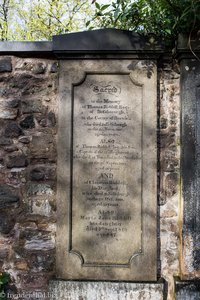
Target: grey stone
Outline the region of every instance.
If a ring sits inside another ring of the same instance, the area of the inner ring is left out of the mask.
[[[51,111],[50,111],[47,116],[47,125],[50,127],[54,127],[56,124],[56,120],[55,113]]]
[[[2,107],[0,102],[0,119],[4,119],[7,120],[5,119],[11,120],[16,119],[16,118],[18,114],[18,109],[13,109],[5,108],[4,106]]]
[[[61,300],[59,299],[68,300],[74,300],[78,299],[91,300],[117,300],[115,299],[126,300],[132,299],[135,300],[164,300],[164,284],[160,283],[152,283],[148,284],[138,283],[128,283],[120,282],[122,283],[100,282],[84,282],[64,281],[54,280],[49,283],[50,300]]]
[[[27,250],[31,250],[44,251],[51,250],[55,248],[55,246],[54,242],[50,239],[42,239],[42,237],[38,237],[40,238],[32,238],[31,240],[27,240],[25,243],[24,248]]]
[[[147,62],[130,60],[122,61],[117,59],[113,61],[105,60],[78,60],[62,61],[60,68],[60,107],[58,141],[58,215],[61,216],[58,220],[59,229],[57,233],[57,277],[64,279],[79,279],[141,281],[157,280],[157,233],[156,228],[157,194],[156,186],[157,174],[156,164],[157,160],[156,148],[157,108],[156,66],[152,60]],[[130,73],[130,65],[135,65]],[[147,73],[151,67],[151,76]]]
[[[11,72],[12,70],[12,62],[11,57],[8,57],[4,58],[0,58],[0,73],[7,72]]]
[[[165,181],[165,189],[166,197],[172,197],[176,194],[177,190],[178,176],[178,174],[176,173],[171,173],[167,175]]]
[[[12,139],[8,138],[6,138],[2,136],[1,138],[0,136],[0,145],[3,146],[7,146],[12,144],[12,142],[13,144]]]
[[[198,280],[192,280],[190,281],[176,282],[175,288],[176,292],[176,300],[196,300],[200,299],[200,281]]]
[[[12,122],[10,123],[5,127],[4,136],[10,138],[16,138],[23,134],[23,131],[22,130],[16,122]]]
[[[181,172],[182,184],[182,190],[184,202],[183,209],[183,256],[184,268],[193,275],[196,270],[199,272],[200,268],[200,223],[200,200],[199,196],[200,190],[200,182],[199,178],[200,170],[200,150],[199,146],[200,142],[200,124],[199,120],[200,112],[200,104],[199,100],[200,94],[199,80],[200,68],[200,63],[198,60],[184,59],[181,62],[181,80],[182,86],[181,90],[182,120],[181,124],[182,128],[181,130],[182,134],[181,142],[182,158]],[[186,241],[192,238],[192,247]]]
[[[0,232],[4,234],[8,234],[13,228],[15,224],[15,219],[8,215],[10,214],[6,213],[0,212]],[[5,206],[6,208],[6,205]]]
[[[24,129],[30,129],[35,127],[34,116],[32,115],[30,115],[26,117],[20,122],[20,126]]]
[[[160,39],[158,40],[155,35],[143,36],[138,34],[131,31],[124,30],[110,29],[99,29],[101,30],[96,30],[66,34],[61,35],[53,37],[53,50],[57,55],[61,55],[69,53],[94,53],[124,52],[128,51],[134,53],[139,50],[148,51],[148,55],[151,52],[155,54],[163,51],[164,49],[163,41]]]
[[[46,65],[43,63],[38,63],[34,65],[33,70],[32,70],[34,74],[44,74],[46,70]]]
[[[0,53],[3,54],[12,53],[10,54],[14,55],[14,53],[22,54],[24,55],[25,53],[34,54],[32,55],[39,53],[51,53],[52,51],[52,43],[51,41],[47,41],[27,42],[9,41],[5,41],[0,43]]]
[[[32,99],[34,100],[29,99],[27,100],[22,100],[22,105],[21,110],[23,114],[29,113],[27,114],[34,113],[43,113],[47,110],[46,109],[42,104],[42,101],[40,100]]]
[[[28,161],[26,156],[23,154],[16,152],[17,153],[13,153],[9,155],[8,155],[7,159],[7,163],[6,164],[8,168],[15,168],[26,167],[28,165]]]
[[[20,95],[23,96],[23,100],[30,96],[31,94],[32,98],[34,94],[38,96],[38,93],[45,90],[45,79],[40,77],[35,76],[33,74],[25,73],[18,73],[14,76],[4,80],[8,80],[7,85],[9,88],[4,92],[4,96],[10,98],[12,97],[14,93],[20,92]]]
[[[55,180],[56,174],[56,172],[55,167],[40,165],[33,167],[30,172],[30,179],[34,181],[49,180]]]
[[[6,100],[2,101],[4,100],[1,101],[5,108],[17,108],[19,105],[20,100],[18,99],[8,99],[10,100]]]
[[[19,197],[13,194],[12,190],[7,186],[5,185],[0,185],[0,208],[6,208],[12,206],[14,204],[18,203],[19,201]]]
[[[37,252],[37,254],[34,250],[34,253],[30,253],[29,251],[28,264],[28,266],[31,268],[36,268],[41,269],[47,271],[52,271],[54,267],[55,261],[55,255],[54,251],[51,250],[49,251],[46,250],[45,252]]]
[[[37,183],[34,183],[30,184],[28,188],[27,193],[28,196],[35,195],[39,196],[42,195],[53,195],[54,193],[51,186],[48,184],[41,184]]]
[[[30,152],[31,158],[36,158],[47,159],[47,158],[53,161],[56,159],[56,152],[55,145],[53,142],[53,136],[49,134],[45,134],[41,133],[40,135],[34,135],[30,144]]]
[[[13,145],[5,147],[4,148],[5,151],[9,152],[13,152],[19,150],[17,145],[13,144]]]
[[[58,63],[56,62],[54,62],[51,66],[50,72],[53,73],[57,73],[58,71]]]
[[[27,136],[21,136],[23,137],[19,137],[19,142],[26,144],[29,144],[31,140],[31,137]]]

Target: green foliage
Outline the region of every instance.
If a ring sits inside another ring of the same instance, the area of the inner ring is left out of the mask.
[[[5,289],[5,285],[10,281],[10,277],[9,274],[5,273],[0,273],[0,300],[5,300],[6,298],[5,290],[3,289]]]
[[[173,39],[177,37],[178,33],[184,33],[188,34],[192,31],[198,31],[200,28],[200,0],[128,0],[114,0],[108,5],[101,5],[95,0],[95,14],[91,21],[87,23],[90,29],[95,28],[107,28],[111,27],[139,32],[146,34],[149,33],[153,33],[169,37]]]
[[[0,40],[47,40],[52,39],[52,35],[61,34],[72,31],[76,31],[84,27],[90,13],[91,13],[90,2],[86,0],[14,0],[0,0]]]

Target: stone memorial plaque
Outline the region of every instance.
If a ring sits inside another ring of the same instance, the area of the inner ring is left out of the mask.
[[[156,190],[156,70],[154,62],[148,62],[147,66],[141,61],[132,62],[128,60],[114,61],[77,61],[62,61],[61,67],[60,90],[61,95],[59,129],[59,141],[58,154],[59,158],[58,179],[58,208],[59,224],[57,234],[57,271],[59,277],[67,279],[136,280],[156,280],[156,201],[157,197]]]

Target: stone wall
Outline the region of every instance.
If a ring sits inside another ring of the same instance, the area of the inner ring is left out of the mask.
[[[168,287],[168,299],[174,299],[174,276],[180,276],[180,271],[179,267],[180,259],[180,248],[181,244],[180,235],[180,222],[179,222],[181,214],[180,199],[180,116],[180,74],[178,65],[171,61],[164,61],[159,69],[160,79],[160,95],[159,99],[160,103],[159,134],[158,139],[160,154],[160,173],[159,213],[160,219],[159,227],[160,233],[160,252],[161,276],[166,280]]]
[[[24,293],[30,293],[38,291],[47,291],[49,278],[54,274],[55,261],[56,199],[56,143],[57,121],[58,91],[57,64],[56,60],[38,59],[25,59],[9,56],[0,58],[0,176],[0,268],[11,275],[12,283],[8,289],[9,294]],[[34,295],[28,299],[37,299]],[[24,294],[20,299],[27,299]]]
[[[0,160],[0,204],[1,208],[0,217],[0,258],[2,270],[7,272],[11,275],[12,281],[8,290],[9,294],[21,293],[24,300],[32,294],[32,299],[36,299],[35,292],[48,292],[48,281],[55,276],[55,243],[56,221],[56,143],[58,96],[58,77],[56,60],[21,58],[14,57],[0,57],[0,120],[1,126],[0,151],[1,155]],[[169,292],[169,299],[173,299],[174,287],[173,289],[174,275],[179,275],[179,250],[180,246],[179,231],[179,163],[179,121],[180,117],[179,100],[179,75],[170,62],[165,62],[159,69],[160,93],[160,133],[158,137],[160,153],[160,178],[159,213],[160,217],[159,230],[159,243],[160,247],[159,260],[160,269],[158,275],[167,281]]]
[[[9,55],[9,49],[7,49],[8,54],[0,57],[0,203],[0,270],[9,273],[12,281],[9,285],[8,292],[11,298],[20,294],[19,299],[48,299],[49,280],[55,278],[56,202],[56,172],[57,160],[56,149],[58,109],[59,98],[58,87],[58,62],[55,57],[51,59],[39,58],[32,58],[31,54],[26,58]],[[199,278],[199,260],[194,258],[194,253],[198,252],[198,240],[195,235],[197,245],[194,252],[193,240],[186,239],[194,228],[191,224],[191,214],[187,216],[187,208],[192,212],[193,206],[190,205],[190,198],[181,198],[180,145],[181,110],[180,103],[180,77],[179,64],[174,61],[162,58],[159,63],[158,72],[158,176],[159,180],[158,195],[158,283],[165,279],[165,290],[158,286],[140,284],[131,286],[119,284],[121,299],[129,299],[131,291],[134,295],[134,300],[164,299],[175,300],[175,280],[178,275],[187,280]],[[79,299],[74,297],[84,295],[83,299],[94,300],[85,296],[95,294],[89,289],[113,290],[113,285],[100,283],[99,285],[86,283],[80,284],[78,292],[70,295],[67,299],[72,300]],[[54,283],[54,292],[64,289],[76,288],[76,284],[67,282],[63,285]],[[191,128],[195,128],[195,103],[192,110],[194,120],[189,124]],[[179,292],[180,298],[185,294],[186,284],[183,290]],[[114,290],[118,296],[117,283],[114,283]],[[182,225],[185,221],[185,230],[182,236]],[[195,283],[191,286],[194,290],[199,285]],[[186,107],[191,102],[188,95],[189,100],[185,101]],[[107,299],[103,292],[100,299]],[[188,72],[188,64],[182,67]],[[111,299],[115,299],[115,293],[110,295]],[[190,143],[190,139],[185,139],[185,144]],[[193,271],[194,265],[198,271]],[[191,167],[190,174],[194,171]],[[187,115],[191,115],[190,110]],[[187,173],[185,177],[187,182]]]

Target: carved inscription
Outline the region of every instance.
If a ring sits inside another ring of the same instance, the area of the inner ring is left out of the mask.
[[[143,87],[139,83],[135,83],[128,74],[86,74],[85,79],[73,86],[73,102],[72,159],[72,183],[71,208],[71,239],[70,252],[79,255],[83,265],[103,266],[116,265],[129,266],[131,260],[142,252],[142,187],[142,132],[143,128],[142,111],[142,95]]]

